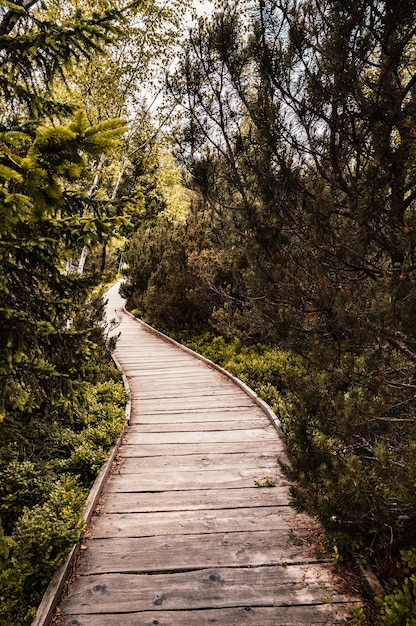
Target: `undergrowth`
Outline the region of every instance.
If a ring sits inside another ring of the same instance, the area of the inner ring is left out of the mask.
[[[3,423],[3,433],[0,456],[0,626],[28,626],[32,621],[43,594],[55,570],[60,566],[79,535],[82,512],[87,495],[112,445],[121,434],[125,421],[125,408],[127,397],[118,371],[110,364],[101,367],[100,381],[83,383],[82,401],[74,402],[69,417],[57,412],[47,417],[39,415],[27,416],[28,426],[19,432],[13,419]]]

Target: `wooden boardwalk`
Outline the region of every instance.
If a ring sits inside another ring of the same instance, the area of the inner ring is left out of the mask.
[[[60,606],[64,623],[73,626],[202,626],[206,624],[266,626],[322,625],[347,624],[358,598],[344,592],[330,562],[319,558],[314,547],[316,524],[306,516],[298,514],[288,506],[288,486],[278,469],[277,459],[283,452],[277,432],[260,406],[231,380],[195,357],[157,336],[123,311],[123,302],[114,286],[109,293],[108,315],[114,317],[114,309],[122,318],[116,356],[129,382],[132,402],[130,423],[120,448],[117,465],[105,487],[99,510],[95,516],[78,565],[78,572]],[[260,486],[265,479],[276,484],[273,488]]]

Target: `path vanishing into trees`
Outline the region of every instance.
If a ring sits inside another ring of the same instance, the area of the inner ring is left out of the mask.
[[[120,448],[117,462],[105,486],[99,508],[93,518],[78,565],[78,572],[60,606],[66,623],[73,626],[201,626],[206,624],[263,626],[345,624],[352,613],[353,605],[361,600],[335,572],[333,563],[316,553],[316,540],[319,529],[311,518],[295,512],[288,504],[288,485],[279,470],[278,460],[283,453],[282,443],[266,409],[234,381],[205,362],[155,333],[126,312],[116,284],[108,292],[108,318],[119,316],[121,322],[115,332],[120,334],[115,355],[129,383],[131,395],[131,417]]]

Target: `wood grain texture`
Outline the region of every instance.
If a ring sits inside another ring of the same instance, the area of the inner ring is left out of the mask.
[[[156,511],[160,512],[223,509],[233,509],[246,508],[248,504],[252,507],[277,506],[288,508],[288,488],[284,486],[278,486],[272,489],[268,488],[260,489],[255,487],[236,489],[221,489],[182,491],[179,498],[176,492],[169,491],[149,493],[143,492],[126,493],[122,492],[107,493],[102,499],[106,512],[111,513],[149,512]]]
[[[80,577],[77,589],[77,594],[72,596],[65,605],[67,611],[73,615],[95,613],[97,598],[104,613],[111,612],[116,597],[120,612],[159,610],[165,610],[204,609],[209,599],[210,608],[231,608],[237,605],[255,607],[297,606],[305,604],[305,599],[308,604],[329,602],[336,603],[346,602],[355,599],[345,595],[332,572],[328,569],[324,570],[320,564],[311,564],[306,566],[251,568],[214,568],[197,571],[176,573],[171,574],[169,580],[162,574],[151,575],[129,574],[108,574]]]
[[[141,537],[171,535],[206,534],[212,533],[246,531],[250,532],[265,531],[276,531],[280,534],[291,532],[293,537],[294,531],[303,527],[310,530],[310,518],[300,514],[296,521],[296,530],[293,526],[293,516],[289,507],[282,509],[276,506],[265,506],[260,509],[256,507],[247,507],[236,509],[220,509],[181,511],[167,511],[162,515],[158,512],[105,514],[96,518],[91,528],[91,534],[93,538],[132,537]]]
[[[318,560],[312,549],[307,550],[309,535],[309,530],[301,528],[295,531],[285,529],[278,534],[278,541],[275,533],[268,531],[234,532],[217,532],[204,535],[199,534],[183,535],[165,535],[141,538],[132,537],[124,538],[98,539],[91,541],[88,549],[84,551],[80,570],[82,574],[113,573],[119,572],[130,573],[140,572],[145,573],[166,571],[167,572],[215,567],[235,567],[239,566],[254,567],[304,562],[314,562]]]
[[[253,607],[247,606],[225,609],[207,609],[188,611],[159,611],[137,612],[126,614],[102,614],[69,616],[68,626],[206,626],[214,624],[218,626],[334,626],[346,624],[345,615],[353,612],[353,605],[343,604],[329,604],[316,606],[266,607]]]
[[[289,506],[289,485],[280,470],[278,461],[285,458],[281,439],[265,408],[222,372],[173,345],[124,312],[122,301],[115,286],[109,292],[108,316],[115,308],[122,318],[116,356],[123,369],[131,389],[131,421],[119,449],[119,455],[104,489],[78,565],[78,572],[59,608],[67,624],[74,626],[202,626],[206,624],[266,626],[304,626],[345,624],[352,613],[353,604],[360,601],[359,595],[347,591],[335,572],[334,565],[317,550],[316,538],[320,532],[318,524],[306,515],[297,513]]]
[[[282,478],[275,468],[272,472],[268,466],[260,467],[255,468],[245,467],[232,469],[228,471],[220,470],[210,470],[189,472],[170,470],[132,474],[128,473],[113,475],[109,480],[106,491],[112,493],[120,491],[127,492],[133,492],[166,491],[170,490],[177,491],[224,488],[226,486],[230,489],[255,486],[257,482],[261,483],[265,480],[269,479],[280,486],[289,484],[286,479]]]
[[[230,453],[193,454],[177,455],[173,458],[164,455],[162,456],[142,457],[140,451],[140,446],[129,446],[129,450],[130,454],[125,456],[119,465],[118,472],[125,473],[137,473],[150,472],[173,469],[177,471],[192,471],[204,469],[213,469],[217,471],[234,469],[240,467],[250,468],[267,467],[274,471],[277,466],[277,456],[276,451],[263,451],[256,453],[240,453],[228,454]]]
[[[259,442],[269,441],[274,443],[276,439],[276,434],[270,426],[270,429],[260,428],[240,430],[214,431],[187,431],[180,430],[173,433],[166,432],[154,433],[143,432],[139,425],[137,428],[132,427],[129,431],[126,438],[130,443],[151,444],[156,445],[173,443],[186,445],[204,443],[233,443],[238,442],[244,447],[245,443],[254,441]]]
[[[274,453],[280,458],[282,451],[281,444],[276,444],[272,441],[233,442],[225,443],[213,442],[215,443],[201,443],[188,446],[182,443],[158,444],[149,445],[141,444],[139,440],[134,444],[129,437],[129,440],[125,440],[120,448],[120,454],[124,459],[124,456],[135,456],[146,457],[159,456],[172,458],[176,456],[199,454],[241,454],[269,452]]]

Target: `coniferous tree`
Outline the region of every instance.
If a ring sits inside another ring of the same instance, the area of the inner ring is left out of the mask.
[[[91,281],[70,273],[66,265],[71,255],[85,245],[93,246],[123,219],[116,205],[105,200],[89,196],[84,182],[89,176],[88,161],[111,149],[125,128],[122,120],[109,121],[90,127],[84,114],[78,113],[60,123],[54,111],[55,123],[44,116],[51,114],[52,79],[74,56],[88,54],[117,30],[116,12],[105,13],[84,19],[79,12],[67,23],[56,25],[38,19],[29,11],[32,4],[13,6],[4,13],[1,25],[2,84],[5,105],[0,132],[1,148],[0,155],[1,267],[2,281],[1,370],[2,406],[12,403],[29,410],[54,397],[51,389],[56,385],[58,396],[62,397],[61,385],[80,356],[87,310],[84,306]]]
[[[239,268],[241,292],[233,295],[235,331],[239,333],[243,310],[252,310],[259,335],[295,350],[306,359],[310,375],[291,390],[291,416],[283,423],[291,455],[298,504],[316,512],[341,545],[411,545],[414,538],[414,472],[415,428],[414,373],[416,338],[413,320],[415,303],[414,225],[415,177],[415,5],[393,0],[378,3],[263,1],[245,3],[246,13],[242,13],[240,3],[230,3],[211,21],[193,29],[179,73],[169,83],[172,94],[185,108],[189,119],[178,150],[192,177],[192,182],[238,242],[239,255],[243,250],[247,265]]]
[[[110,43],[114,36],[121,33],[122,11],[107,6],[88,15],[77,9],[69,7],[69,13],[57,23],[50,20],[39,0],[19,0],[14,3],[6,3],[0,15],[0,87],[4,104],[4,114],[9,119],[16,115],[29,113],[31,117],[42,117],[46,112],[52,114],[60,107],[52,94],[52,86],[54,79],[58,76],[65,79],[65,68],[80,59],[90,58],[106,44]]]
[[[142,207],[143,201],[130,174],[134,167],[129,157],[142,149],[137,139],[137,127],[144,135],[144,145],[150,142],[144,131],[146,113],[131,126],[127,140],[120,146],[128,125],[116,116],[141,112],[139,102],[157,55],[167,55],[178,27],[180,12],[187,3],[174,0],[168,3],[137,0],[118,8],[106,0],[85,3],[30,0],[17,0],[0,7],[0,462],[0,623],[29,624],[50,577],[76,539],[82,504],[86,492],[104,459],[110,444],[119,436],[124,417],[124,394],[111,377],[115,376],[109,362],[102,325],[102,302],[98,287],[102,278],[95,258],[81,273],[80,251],[87,248],[92,259],[114,236],[128,232],[130,215]],[[170,23],[170,31],[164,32],[165,23]]]
[[[38,12],[37,2],[6,3],[0,15],[0,280],[0,517],[0,550],[2,554],[0,569],[0,622],[29,624],[48,580],[77,536],[77,527],[84,496],[83,489],[90,479],[91,466],[100,466],[105,454],[96,439],[79,453],[81,460],[70,461],[86,423],[86,408],[98,401],[93,386],[103,382],[110,369],[101,325],[102,311],[101,297],[91,295],[100,278],[97,274],[81,275],[70,267],[69,261],[86,244],[92,249],[126,222],[122,203],[111,201],[102,193],[89,193],[92,178],[91,165],[104,153],[113,150],[125,130],[124,120],[116,119],[91,125],[83,112],[74,105],[62,106],[54,91],[53,78],[64,75],[66,63],[95,52],[121,29],[121,14],[113,10],[86,16],[78,11],[61,23],[54,23]],[[100,441],[109,446],[119,427],[113,425],[100,431]]]

